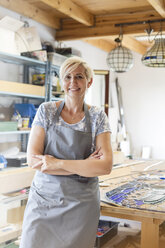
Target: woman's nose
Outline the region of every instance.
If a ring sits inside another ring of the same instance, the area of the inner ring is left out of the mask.
[[[76,82],[76,77],[72,76],[70,80],[71,84],[72,83]]]

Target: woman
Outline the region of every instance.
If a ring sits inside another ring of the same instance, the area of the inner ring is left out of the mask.
[[[112,153],[110,141],[110,130],[107,117],[103,111],[96,107],[88,106],[84,103],[85,93],[92,83],[93,78],[92,70],[85,61],[78,57],[71,57],[64,62],[60,69],[60,77],[63,83],[65,94],[65,101],[53,102],[49,102],[41,104],[34,120],[29,140],[27,151],[27,159],[29,166],[37,170],[32,184],[24,217],[23,230],[20,248],[92,248],[94,244],[99,217],[99,199],[98,176],[110,173],[112,165]]]

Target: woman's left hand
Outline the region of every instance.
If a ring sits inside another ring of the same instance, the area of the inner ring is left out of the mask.
[[[59,160],[54,157],[50,155],[33,155],[33,157],[38,159],[41,160],[32,166],[33,169],[37,169],[41,171],[41,172],[45,172],[53,170],[59,169],[58,162],[59,164]]]
[[[102,148],[97,148],[87,159],[101,159],[101,156],[104,154],[100,151],[101,149]]]

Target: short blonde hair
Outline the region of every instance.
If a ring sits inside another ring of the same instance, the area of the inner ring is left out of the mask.
[[[86,79],[87,77],[88,83],[93,77],[93,71],[89,65],[88,65],[86,61],[81,58],[77,56],[74,56],[69,58],[64,61],[60,68],[60,79],[63,80],[65,78],[66,74],[67,74],[71,72],[76,69],[80,65],[84,67],[85,71]]]

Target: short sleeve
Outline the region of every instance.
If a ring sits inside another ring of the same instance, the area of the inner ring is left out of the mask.
[[[102,133],[107,132],[111,132],[110,125],[108,118],[106,114],[103,110],[101,110],[98,117],[96,126],[97,126],[96,132],[96,136]]]
[[[36,113],[35,117],[33,121],[32,126],[40,126],[44,128],[46,131],[46,124],[45,120],[46,120],[45,106],[43,102],[39,107]]]

